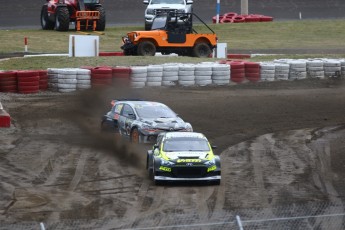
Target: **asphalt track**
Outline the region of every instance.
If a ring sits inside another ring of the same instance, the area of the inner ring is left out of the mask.
[[[341,0],[257,0],[253,1],[249,0],[249,14],[262,14],[274,17],[274,20],[298,20],[301,12],[302,19],[320,19],[345,18],[345,1]],[[31,28],[40,27],[40,11],[41,7],[45,2],[44,0],[32,1],[27,1],[13,0],[9,1],[1,0],[0,15],[0,29],[23,28]],[[138,25],[143,24],[145,6],[141,0],[104,0],[103,4],[106,10],[107,26],[120,25]],[[211,22],[214,15],[216,15],[216,0],[194,0],[194,12],[207,22]],[[241,5],[241,0],[220,0],[220,13],[223,14],[227,12],[235,12],[240,13]]]

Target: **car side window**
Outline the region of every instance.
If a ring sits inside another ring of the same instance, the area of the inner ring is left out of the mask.
[[[128,105],[126,103],[123,107],[122,111],[122,115],[126,117],[131,117],[132,119],[134,115],[135,117],[134,113],[134,110]]]

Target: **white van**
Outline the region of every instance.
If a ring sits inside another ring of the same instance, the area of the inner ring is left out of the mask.
[[[158,14],[171,12],[186,13],[192,13],[192,8],[193,0],[143,0],[143,3],[148,5],[146,10],[145,11],[145,30],[150,30],[154,17]]]

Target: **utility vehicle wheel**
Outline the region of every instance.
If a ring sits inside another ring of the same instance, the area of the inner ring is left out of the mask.
[[[135,130],[134,128],[130,135],[130,139],[132,143],[139,143],[139,137],[140,135],[138,129],[135,128]]]
[[[99,31],[103,31],[105,30],[106,20],[106,14],[104,8],[101,6],[97,6],[96,8],[95,6],[95,11],[99,11],[99,17],[100,15],[99,19],[96,24],[96,30]]]
[[[68,31],[69,27],[69,12],[67,8],[68,7],[58,7],[56,10],[56,16],[55,25],[55,29],[58,31]]]
[[[54,28],[54,22],[50,21],[48,17],[47,6],[42,6],[41,13],[41,18],[40,16],[41,22],[41,26],[43,30],[53,30]]]
[[[208,44],[201,42],[203,43],[198,43],[193,47],[193,51],[192,53],[194,57],[209,57],[209,56],[211,53],[212,52],[211,49]]]
[[[156,52],[156,48],[154,44],[152,42],[148,41],[144,41],[142,42],[138,45],[138,49],[137,52],[139,56],[154,56]]]

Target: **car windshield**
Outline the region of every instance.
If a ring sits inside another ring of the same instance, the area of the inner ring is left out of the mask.
[[[166,139],[164,142],[163,147],[163,151],[167,152],[180,151],[210,151],[210,149],[207,140],[199,138],[187,138],[183,137],[185,138],[176,138]]]
[[[151,3],[152,4],[184,4],[184,0],[152,0]]]
[[[140,118],[176,118],[177,116],[169,107],[162,105],[148,104],[146,105],[137,105],[135,108],[137,113]]]

